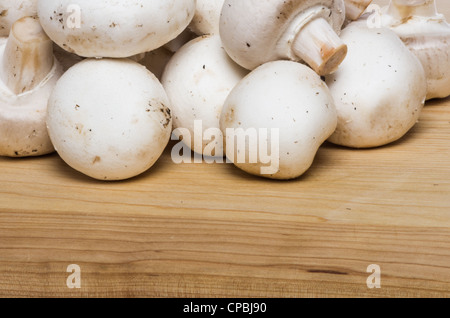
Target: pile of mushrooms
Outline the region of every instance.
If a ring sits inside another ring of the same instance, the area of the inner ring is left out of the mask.
[[[172,139],[179,142],[172,148],[173,161],[180,164],[174,157],[182,152],[187,161],[193,152],[206,162],[230,163],[249,174],[272,179],[286,180],[298,178],[310,169],[321,146],[326,142],[353,149],[381,147],[403,138],[419,120],[426,100],[450,96],[450,27],[443,16],[437,13],[434,0],[393,0],[381,13],[380,25],[375,28],[368,21],[371,13],[366,11],[373,0],[182,0],[89,1],[49,0],[5,1],[0,6],[0,156],[19,157],[46,155],[55,151],[73,169],[94,179],[111,181],[129,179],[142,174],[154,166]]]
[[[48,103],[47,124],[49,135],[57,152],[66,163],[75,169],[93,178],[103,180],[124,180],[140,175],[154,165],[169,142],[172,129],[172,120],[169,100],[165,91],[156,76],[135,60],[141,60],[140,55],[163,46],[181,34],[191,21],[195,11],[195,0],[185,1],[168,0],[152,1],[148,0],[128,2],[106,1],[100,2],[84,0],[76,2],[82,13],[80,26],[69,29],[66,24],[68,1],[60,0],[38,0],[38,14],[43,28],[56,44],[67,51],[86,58],[66,71],[55,87]]]

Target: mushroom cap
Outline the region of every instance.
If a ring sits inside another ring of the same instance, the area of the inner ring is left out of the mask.
[[[337,130],[329,139],[332,143],[354,148],[366,148],[382,146],[398,140],[406,134],[418,121],[425,101],[427,86],[424,70],[418,59],[413,55],[394,32],[387,28],[368,29],[366,21],[362,20],[357,22],[352,22],[343,31],[341,36],[346,42],[349,48],[348,57],[342,64],[337,72],[326,77],[326,81],[335,100],[339,118]]]
[[[48,135],[46,124],[46,119],[47,103],[53,89],[63,72],[62,68],[58,61],[54,59],[53,67],[49,73],[40,84],[31,90],[18,95],[15,94],[0,80],[0,137],[0,156],[19,157],[38,156],[48,154],[54,152],[54,148]],[[5,48],[6,40],[2,39],[0,42],[0,60],[2,60]]]
[[[219,34],[220,17],[224,1],[225,0],[197,0],[196,12],[192,21],[189,27],[192,31],[198,35]]]
[[[391,28],[402,40],[411,51],[418,57],[424,68],[426,75],[428,88],[427,99],[438,98],[444,98],[450,96],[450,26],[446,21],[443,15],[436,15],[429,17],[416,15],[399,21],[387,13],[382,13],[382,24],[386,27]]]
[[[275,179],[291,179],[299,177],[310,168],[321,144],[334,132],[337,122],[337,116],[333,99],[326,85],[317,74],[305,65],[289,61],[273,61],[260,66],[240,81],[228,96],[221,115],[220,126],[227,139],[227,154],[232,146],[228,142],[230,137],[228,129],[232,129],[237,133],[239,129],[247,130],[267,130],[267,136],[271,136],[272,129],[279,130],[279,140],[272,139],[269,148],[274,144],[278,144],[279,154],[273,154],[279,158],[279,171],[273,174],[261,175],[261,168],[268,166],[259,159],[257,163],[245,162],[239,162],[238,158],[229,158],[240,169],[254,175]],[[250,157],[250,149],[235,149],[235,157],[243,151]]]
[[[28,16],[37,16],[37,4],[38,0],[2,0],[0,3],[0,37],[4,36],[8,36],[13,23],[21,18]]]
[[[192,136],[191,141],[188,145],[191,149],[201,154],[210,141],[203,139],[203,147],[195,150],[194,143],[194,122],[201,119],[203,132],[211,128],[220,129],[219,121],[223,105],[228,95],[234,87],[248,72],[232,61],[222,47],[220,35],[209,35],[196,38],[185,45],[177,52],[169,62],[163,74],[162,83],[171,101],[174,128],[184,128],[189,130]]]
[[[48,36],[56,43],[67,51],[85,57],[104,57],[123,58],[154,50],[176,38],[190,23],[195,12],[195,0],[125,0],[121,1],[111,0],[77,0],[76,5],[80,10],[81,25],[74,28],[68,23],[76,12],[70,11],[73,0],[46,0],[38,2],[38,11],[41,23]]]
[[[158,160],[169,141],[172,125],[168,98],[162,86],[155,76],[143,66],[128,59],[86,59],[69,69],[58,82],[49,100],[47,123],[49,134],[57,152],[68,165],[82,173],[98,180],[121,180],[134,177],[148,170]]]
[[[245,68],[252,70],[266,62],[284,59],[300,61],[294,52],[292,46],[298,30],[312,19],[319,17],[325,18],[338,35],[345,20],[345,6],[343,0],[293,0],[289,1],[277,0],[272,1],[250,0],[225,0],[220,19],[220,34],[225,48],[232,59]]]

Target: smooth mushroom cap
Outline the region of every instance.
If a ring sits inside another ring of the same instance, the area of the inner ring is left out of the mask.
[[[49,134],[57,152],[69,166],[86,175],[99,180],[121,180],[134,177],[146,171],[155,164],[168,143],[171,133],[172,123],[167,95],[157,78],[143,66],[128,59],[86,59],[69,69],[58,82],[49,100],[47,122]]]
[[[130,1],[100,0],[96,1],[88,0],[78,0],[75,4],[71,0],[46,0],[38,2],[38,12],[43,28],[52,40],[65,50],[84,57],[104,57],[123,58],[154,50],[176,38],[190,23],[195,12],[196,0],[150,0]],[[70,11],[74,5],[79,9]],[[76,26],[77,18],[80,23]]]
[[[403,41],[410,50],[418,57],[422,64],[426,74],[428,84],[427,100],[435,98],[444,98],[450,96],[450,26],[445,19],[445,17],[437,12],[434,0],[418,0],[414,2],[409,1],[403,2],[396,0],[383,10],[382,19],[382,25],[391,28]]]
[[[336,131],[328,140],[339,145],[355,148],[366,148],[383,146],[401,138],[418,122],[425,100],[427,85],[424,70],[418,59],[413,55],[393,31],[387,28],[368,29],[366,22],[362,21],[353,22],[344,29],[341,36],[349,47],[349,54],[336,73],[326,77],[326,82],[335,100],[339,119]]]
[[[281,0],[271,1],[247,0],[225,0],[221,15],[220,26],[220,33],[224,46],[230,57],[240,65],[251,70],[269,61],[282,60],[304,61],[319,74],[324,75],[335,71],[346,55],[346,46],[340,39],[338,35],[345,20],[345,8],[343,0],[301,0],[285,1]]]
[[[2,0],[0,3],[0,37],[8,36],[11,28],[15,21],[27,16],[37,16],[37,4],[38,0]]]
[[[189,27],[193,32],[200,36],[205,35],[219,34],[220,24],[220,17],[224,1],[225,0],[197,0],[196,12],[192,21]]]
[[[276,179],[291,179],[299,177],[310,168],[321,144],[334,132],[337,122],[337,116],[333,99],[326,85],[316,73],[303,64],[287,61],[277,61],[264,64],[253,71],[243,79],[232,91],[226,101],[221,115],[220,126],[227,139],[227,156],[239,168],[253,175]],[[269,150],[278,148],[278,153],[270,153],[274,160],[279,162],[278,172],[263,175],[261,169],[270,165],[262,162],[261,156],[255,164],[250,162],[252,151],[250,147],[250,140],[246,142],[246,149],[240,148],[237,140],[234,146],[228,142],[233,138],[229,130],[233,133],[239,134],[239,128],[246,132],[257,131],[259,137],[257,142],[265,142],[264,131],[270,140]],[[248,161],[240,162],[238,156],[245,152]],[[278,131],[279,139],[272,137],[272,130]],[[234,149],[234,159],[230,154],[230,149]]]
[[[57,81],[63,72],[62,68],[53,55],[52,46],[47,37],[42,31],[37,20],[29,17],[25,17],[15,22],[9,38],[0,41],[0,94],[0,147],[0,156],[21,157],[44,155],[55,151],[48,135],[45,121],[48,99]]]
[[[225,99],[234,87],[248,72],[231,60],[223,48],[219,35],[211,35],[197,38],[189,42],[178,51],[169,62],[163,74],[162,83],[168,95],[172,105],[173,123],[174,129],[181,128],[188,129],[191,135],[190,142],[186,145],[196,152],[202,154],[204,149],[212,141],[208,140],[202,140],[198,147],[194,147],[194,138],[201,138],[206,130],[213,128],[220,130],[219,121]],[[202,136],[195,136],[195,120],[202,121]],[[214,155],[223,155],[223,148],[218,146],[219,153]]]

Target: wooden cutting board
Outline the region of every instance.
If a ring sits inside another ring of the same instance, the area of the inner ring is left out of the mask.
[[[170,148],[152,169],[140,177],[123,182],[105,183],[92,180],[72,170],[55,154],[39,158],[17,160],[0,157],[0,297],[446,297],[450,297],[450,99],[429,102],[422,114],[420,123],[402,140],[386,147],[368,150],[349,150],[326,143],[320,150],[312,168],[300,180],[279,182],[252,177],[227,164],[174,164],[170,157]],[[450,12],[450,5],[440,1],[440,11]],[[381,284],[373,288],[368,282]]]

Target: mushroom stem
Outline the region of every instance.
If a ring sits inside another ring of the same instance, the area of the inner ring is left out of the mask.
[[[51,71],[54,62],[52,41],[48,37],[43,30],[39,22],[36,18],[28,17],[24,17],[13,24],[4,52],[2,62],[3,72],[0,73],[0,78],[4,83],[14,94],[18,95],[31,90],[40,84]]]
[[[434,17],[438,15],[435,0],[391,0],[388,9],[387,13],[391,16],[398,20],[404,20],[414,16],[430,17]]]
[[[364,12],[373,0],[345,0],[346,17],[351,20],[353,21],[358,19]]]
[[[296,55],[304,61],[315,71],[320,75],[327,75],[335,72],[347,55],[347,46],[339,37],[327,21],[323,18],[316,18],[304,26],[297,35],[293,43],[293,47],[292,48]]]

